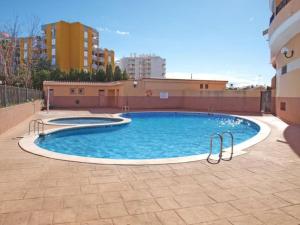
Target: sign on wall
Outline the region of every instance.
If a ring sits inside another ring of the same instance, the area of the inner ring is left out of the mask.
[[[168,99],[168,92],[160,92],[160,99]]]

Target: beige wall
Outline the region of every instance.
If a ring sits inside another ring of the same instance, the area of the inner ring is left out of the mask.
[[[0,134],[15,126],[27,118],[31,116],[36,112],[40,111],[41,109],[41,100],[36,100],[38,101],[25,103],[23,104],[15,105],[3,108],[0,108],[0,116],[1,120],[0,127]]]

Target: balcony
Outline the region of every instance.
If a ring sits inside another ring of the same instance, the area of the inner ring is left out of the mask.
[[[270,26],[276,16],[288,3],[292,1],[293,0],[282,0],[280,4],[276,7],[276,12],[272,14],[271,18],[270,19]]]

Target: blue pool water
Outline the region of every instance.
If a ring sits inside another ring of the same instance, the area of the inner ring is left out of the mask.
[[[209,152],[210,135],[217,132],[230,131],[234,134],[234,144],[240,143],[256,135],[260,129],[258,125],[250,121],[236,117],[225,115],[209,115],[201,113],[160,112],[159,112],[145,112],[141,113],[127,113],[122,116],[129,118],[133,121],[129,124],[110,127],[94,127],[80,128],[58,131],[37,139],[36,144],[41,147],[48,150],[65,154],[88,157],[116,159],[146,159],[169,158],[196,155]],[[225,147],[229,147],[230,143],[229,138],[225,138],[224,143]]]
[[[115,122],[119,122],[123,120],[116,118],[109,118],[91,117],[81,117],[75,118],[75,117],[73,118],[62,118],[50,120],[49,122],[59,124],[77,125],[88,124],[105,124]]]

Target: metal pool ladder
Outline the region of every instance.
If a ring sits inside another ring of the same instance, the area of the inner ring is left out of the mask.
[[[233,134],[229,131],[225,131],[227,132],[222,132],[221,134],[217,133],[212,134],[210,138],[210,152],[207,158],[207,162],[208,162],[211,164],[216,164],[220,163],[221,160],[225,161],[229,161],[232,160],[233,155],[234,151],[234,138]],[[231,140],[231,150],[230,157],[228,158],[223,158],[223,143],[224,137],[225,135],[229,135]],[[215,160],[211,159],[213,148],[213,140],[215,139],[217,138],[219,139],[220,147],[219,155],[218,160]]]
[[[28,133],[31,134],[31,129],[33,124],[33,130],[34,134],[43,135],[44,133],[44,125],[45,125],[43,121],[44,120],[38,119],[34,119],[36,120],[31,120],[29,124],[29,126]],[[40,132],[40,124],[41,126],[42,132]]]

